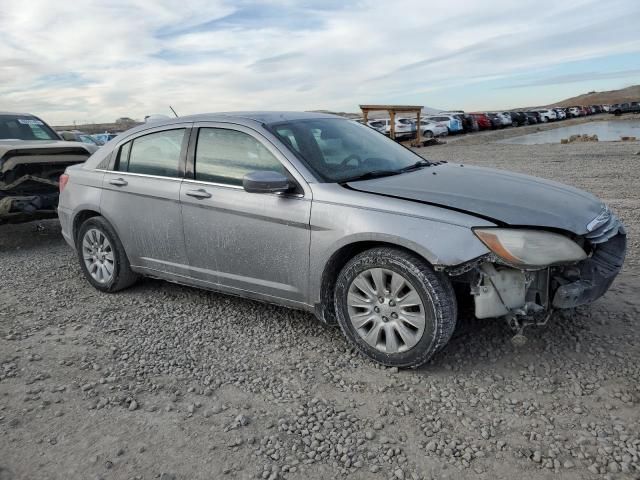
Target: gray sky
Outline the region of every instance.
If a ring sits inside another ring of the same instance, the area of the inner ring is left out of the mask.
[[[0,110],[32,111],[52,123],[110,121],[121,116],[140,118],[152,113],[168,113],[171,104],[181,115],[213,111],[269,109],[323,109],[356,111],[359,103],[409,103],[439,108],[474,110],[545,104],[591,90],[615,89],[640,82],[640,1],[630,0],[503,1],[499,0],[432,2],[413,0],[399,1],[269,0],[265,1],[181,0],[26,1],[0,0]]]

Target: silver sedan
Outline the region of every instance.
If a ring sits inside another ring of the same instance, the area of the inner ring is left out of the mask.
[[[401,367],[421,365],[447,343],[455,329],[459,303],[472,303],[477,318],[504,318],[517,334],[527,325],[545,322],[553,310],[589,303],[605,293],[622,267],[626,246],[625,228],[601,201],[590,194],[561,184],[503,171],[429,161],[363,125],[332,115],[283,112],[247,112],[190,116],[141,126],[119,135],[82,164],[69,167],[61,179],[59,214],[65,239],[77,252],[80,265],[88,282],[103,292],[115,292],[131,285],[143,275],[314,312],[321,321],[338,324],[348,339],[364,354],[382,364]]]

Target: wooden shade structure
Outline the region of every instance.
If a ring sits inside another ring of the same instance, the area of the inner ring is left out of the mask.
[[[420,146],[422,142],[420,126],[420,117],[423,106],[391,105],[359,105],[363,115],[363,118],[365,125],[368,121],[368,113],[374,111],[387,111],[390,118],[390,138],[395,140],[395,119],[396,113],[415,113],[416,117],[416,124],[417,128],[415,144]]]

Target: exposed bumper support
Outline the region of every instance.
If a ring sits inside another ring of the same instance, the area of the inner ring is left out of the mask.
[[[573,271],[569,271],[560,276],[554,276],[553,280],[559,284],[554,296],[552,304],[554,308],[570,308],[590,303],[600,297],[607,291],[622,268],[626,250],[626,235],[621,233],[604,243],[597,245],[591,257],[579,263]]]

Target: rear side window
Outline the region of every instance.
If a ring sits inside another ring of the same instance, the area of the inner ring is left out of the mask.
[[[158,132],[139,137],[121,147],[119,152],[116,170],[126,172],[169,177],[178,177],[180,156],[185,133],[185,128]]]
[[[200,128],[198,136],[195,159],[195,179],[205,181],[229,185],[241,186],[245,174],[255,171],[276,171],[288,176],[288,173],[280,162],[268,149],[252,136],[239,131],[216,128]]]

